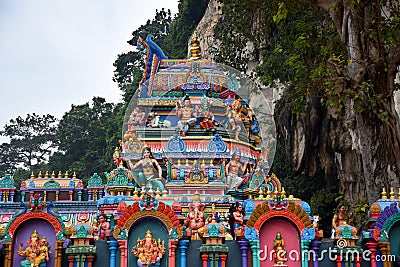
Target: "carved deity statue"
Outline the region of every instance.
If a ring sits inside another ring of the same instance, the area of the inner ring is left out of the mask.
[[[184,225],[190,230],[189,235],[191,235],[191,239],[194,240],[200,240],[199,231],[205,224],[205,215],[203,211],[205,205],[201,203],[198,193],[196,193],[192,203],[188,205],[190,210],[189,212],[184,220]]]
[[[280,232],[277,232],[276,237],[273,244],[274,251],[273,254],[274,262],[274,266],[278,266],[285,265],[285,264],[287,260],[287,252],[285,247],[285,243],[282,237]]]
[[[356,237],[357,233],[357,228],[353,227],[354,226],[349,225],[349,217],[347,213],[347,207],[344,205],[339,205],[337,209],[337,213],[333,216],[332,223],[332,228],[333,226],[332,233],[332,238],[335,237],[340,237],[340,236],[345,238],[348,237]],[[348,236],[342,231],[345,231],[348,230],[350,236]]]
[[[158,242],[154,239],[151,231],[147,230],[145,237],[141,240],[139,237],[136,244],[133,248],[131,252],[133,254],[138,258],[137,263],[138,267],[147,267],[153,264],[159,263],[165,253],[165,244],[163,240],[158,239]]]
[[[243,207],[242,204],[240,202],[236,202],[235,206],[235,210],[232,214],[233,220],[233,226],[234,234],[236,239],[240,238],[244,236],[244,225],[243,227],[244,221]]]
[[[238,149],[237,149],[233,152],[231,160],[229,162],[225,167],[225,172],[226,174],[228,187],[231,189],[233,188],[237,191],[239,186],[243,183],[243,178],[239,176],[239,172],[240,170],[243,174],[245,172],[248,162],[247,162],[243,164],[240,162],[241,154],[240,150]]]
[[[140,187],[145,186],[148,188],[152,188],[154,190],[164,191],[164,185],[162,181],[163,180],[162,176],[162,167],[158,164],[157,160],[153,158],[150,147],[144,147],[142,151],[142,159],[137,162],[136,164],[132,164],[131,160],[127,160],[127,161],[132,171],[141,166],[143,170],[138,174],[138,178],[136,181]]]
[[[191,105],[191,103],[190,99],[188,95],[186,95],[182,102],[183,102],[183,106],[178,102],[176,106],[176,113],[177,117],[181,117],[181,120],[178,122],[178,126],[181,132],[181,136],[184,137],[189,129],[190,126],[194,126],[196,123],[196,119],[194,116],[195,111],[194,110]]]
[[[41,263],[46,263],[49,259],[50,251],[50,247],[45,237],[43,236],[41,240],[36,228],[30,237],[30,238],[27,242],[27,246],[24,250],[22,242],[17,250],[18,255],[25,257],[25,260],[21,261],[20,266],[23,267],[33,267],[40,266]]]

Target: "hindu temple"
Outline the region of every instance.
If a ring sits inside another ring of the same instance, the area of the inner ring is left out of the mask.
[[[65,267],[155,267],[252,267],[385,266],[394,266],[400,255],[400,196],[392,189],[383,189],[382,198],[371,206],[368,224],[362,232],[349,224],[345,206],[340,206],[332,221],[332,236],[323,236],[317,217],[313,215],[309,204],[286,192],[278,177],[269,171],[275,149],[275,127],[272,114],[268,113],[268,101],[253,81],[234,69],[202,58],[196,33],[191,39],[189,59],[168,59],[150,34],[144,39],[140,38],[137,45],[145,63],[143,77],[127,109],[120,142],[110,154],[116,164],[113,170],[100,170],[91,176],[86,187],[76,173],[60,172],[33,173],[17,186],[12,176],[6,174],[0,181],[0,266],[9,267]]]

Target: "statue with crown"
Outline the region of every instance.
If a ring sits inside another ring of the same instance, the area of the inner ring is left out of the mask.
[[[151,231],[147,230],[145,237],[142,239],[138,238],[136,245],[133,248],[131,252],[138,258],[137,263],[138,267],[147,267],[160,266],[160,262],[162,258],[166,251],[165,248],[165,244],[164,240],[157,239],[159,240],[154,239]]]
[[[40,238],[39,234],[36,229],[35,229],[27,242],[27,246],[24,250],[23,246],[23,242],[20,243],[20,246],[17,251],[18,255],[25,257],[25,260],[22,260],[20,264],[21,267],[43,267],[47,266],[47,262],[49,259],[50,247],[45,237]]]

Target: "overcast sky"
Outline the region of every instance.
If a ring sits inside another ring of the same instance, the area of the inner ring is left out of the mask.
[[[46,0],[0,0],[0,90],[1,96],[0,129],[11,119],[31,113],[44,114],[51,114],[59,118],[71,108],[71,104],[81,104],[91,101],[93,96],[102,96],[109,102],[118,102],[121,97],[116,83],[112,82],[113,72],[113,63],[119,54],[130,51],[133,47],[127,44],[132,32],[149,19],[154,18],[156,9],[169,8],[173,13],[177,12],[178,0],[83,0],[66,0],[62,1]]]

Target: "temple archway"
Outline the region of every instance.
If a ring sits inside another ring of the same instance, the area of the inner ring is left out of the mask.
[[[276,238],[278,232],[280,232],[281,236],[284,241],[284,246],[286,250],[287,256],[287,260],[285,263],[285,265],[296,267],[301,267],[301,252],[300,233],[298,228],[288,220],[283,217],[273,217],[265,222],[261,227],[259,232],[260,242],[260,267],[267,267],[273,266],[274,262],[274,257],[273,253],[274,249],[274,241]]]

